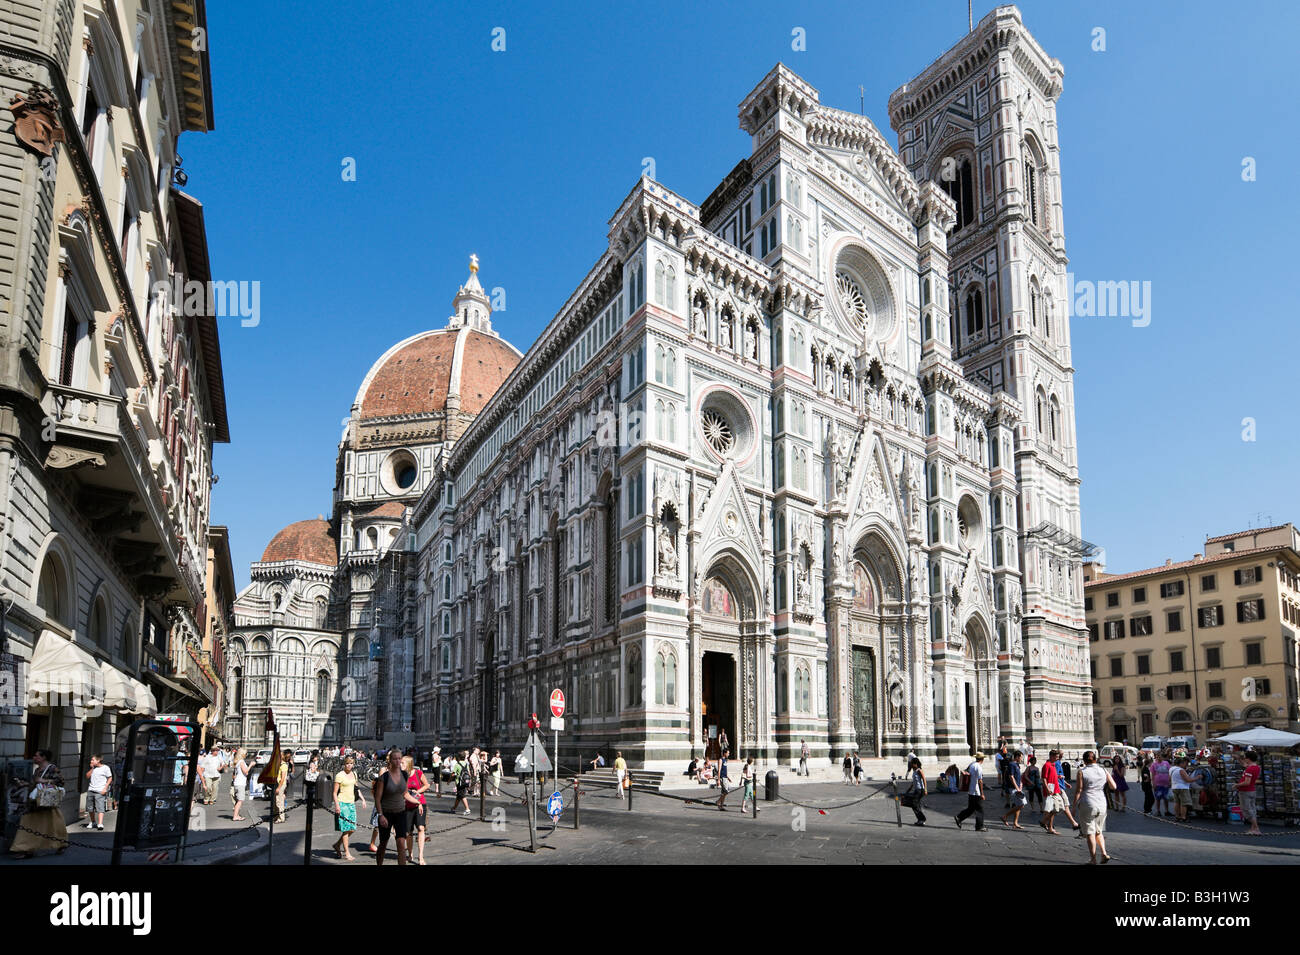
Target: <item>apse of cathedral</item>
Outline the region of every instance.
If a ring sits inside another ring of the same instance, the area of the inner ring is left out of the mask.
[[[332,517],[286,527],[258,564],[238,605],[230,736],[260,744],[259,706],[293,711],[306,746],[391,736],[419,745],[517,747],[526,721],[557,687],[569,697],[561,756],[619,748],[633,765],[676,767],[727,742],[734,756],[793,763],[806,740],[816,759],[917,754],[941,759],[993,747],[999,735],[1074,752],[1092,744],[1076,453],[1056,111],[1064,70],[1031,37],[1014,8],[1000,7],[888,100],[897,149],[866,116],[822,104],[817,89],[777,64],[738,105],[749,152],[701,204],[643,177],[612,211],[606,250],[524,355],[496,335],[475,259],[446,326],[393,345],[363,380],[340,442]]]

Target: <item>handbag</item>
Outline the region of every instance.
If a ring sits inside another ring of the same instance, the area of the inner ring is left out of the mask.
[[[65,795],[65,787],[43,781],[48,772],[48,767],[42,774],[41,781],[37,782],[33,794],[33,800],[37,808],[48,809],[60,807]]]

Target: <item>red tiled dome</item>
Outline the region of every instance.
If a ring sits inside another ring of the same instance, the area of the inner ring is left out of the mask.
[[[479,412],[520,361],[520,353],[500,338],[468,327],[459,327],[426,332],[406,340],[393,347],[371,368],[356,397],[362,420],[401,415],[441,413],[445,410],[449,393],[460,396],[460,411],[472,414]]]
[[[337,565],[337,545],[331,533],[329,522],[319,518],[295,522],[278,532],[267,546],[261,558],[262,562],[297,560],[333,566]]]

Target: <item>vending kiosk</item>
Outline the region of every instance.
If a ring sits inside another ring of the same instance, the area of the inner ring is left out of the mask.
[[[111,864],[119,866],[123,849],[180,848],[188,828],[193,789],[197,771],[199,723],[153,719],[140,719],[121,731],[117,741],[115,775],[122,783]]]

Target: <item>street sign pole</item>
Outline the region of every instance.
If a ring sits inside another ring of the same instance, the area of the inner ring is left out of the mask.
[[[536,803],[538,782],[537,780],[536,759],[532,759],[532,785],[529,797],[530,852],[535,853],[537,846],[536,823]],[[537,742],[535,736],[535,730],[531,730],[529,739],[535,753]]]

